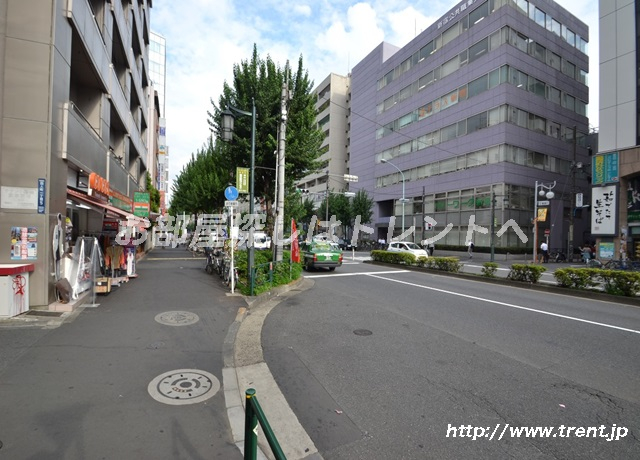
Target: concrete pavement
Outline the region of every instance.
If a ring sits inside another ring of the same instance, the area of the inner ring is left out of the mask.
[[[123,444],[121,454],[135,450],[138,442],[153,442],[165,447],[153,457],[138,456],[138,458],[175,458],[166,453],[189,449],[195,458],[213,453],[240,457],[244,444],[244,413],[245,391],[252,387],[288,459],[322,459],[317,449],[290,408],[264,360],[261,343],[262,324],[269,313],[280,301],[310,288],[314,281],[306,279],[276,289],[250,301],[241,296],[231,296],[216,276],[207,275],[203,270],[204,258],[194,258],[182,248],[150,252],[138,266],[139,278],[124,284],[108,296],[98,296],[99,307],[89,308],[80,305],[92,299],[81,299],[74,311],[51,315],[40,312],[0,321],[0,409],[12,426],[32,426],[41,416],[42,406],[23,404],[18,411],[19,402],[49,398],[52,389],[37,376],[52,374],[70,388],[82,381],[86,387],[80,399],[84,407],[89,407],[102,390],[93,381],[108,379],[95,359],[115,365],[120,375],[118,392],[137,394],[135,411],[127,415],[130,405],[118,406],[117,419],[111,419],[107,406],[97,409],[105,424],[92,420],[97,428],[117,424],[120,417],[138,420],[143,426],[145,418],[139,411],[156,418],[158,402],[151,399],[146,387],[157,374],[170,369],[195,369],[198,379],[210,373],[221,378],[220,396],[213,395],[192,406],[204,408],[211,405],[218,430],[215,443],[209,433],[197,430],[185,436],[182,428],[163,426],[159,415],[158,429],[190,440],[170,443],[149,434],[142,441],[132,440]],[[179,328],[150,324],[149,318],[167,311],[180,313],[181,318],[192,312],[205,321]],[[33,456],[31,443],[15,444],[11,434],[20,435],[13,429],[0,429],[1,453],[14,452]],[[456,255],[466,264],[480,264],[489,260],[490,254],[478,253],[469,261],[465,253],[436,251],[436,256]],[[73,433],[61,434],[64,429],[74,430],[74,426],[56,427],[53,419],[37,430],[73,438]],[[526,259],[502,256],[495,261],[504,269],[515,263],[528,263]],[[90,435],[84,442],[84,454],[93,454],[100,443]],[[260,458],[273,458],[260,429]],[[61,358],[64,364],[59,370],[52,361],[60,352],[72,354],[72,359]],[[51,413],[69,413],[69,409],[47,402]],[[193,427],[199,423],[210,423],[188,412],[194,419],[184,424]],[[120,363],[123,350],[140,358]],[[167,355],[149,356],[149,350],[170,350]],[[354,253],[354,260],[367,260],[368,253]],[[28,391],[21,389],[25,381],[36,382]],[[138,367],[135,380],[128,376],[132,367]],[[51,449],[45,442],[39,452],[52,453]],[[65,442],[57,448],[64,450],[75,442]],[[90,379],[84,376],[82,370],[92,368]],[[117,431],[110,433],[116,437],[130,435]],[[569,264],[549,264],[549,270]],[[236,445],[235,455],[228,450],[231,445]],[[178,406],[190,412],[194,407]],[[205,439],[209,445],[199,445]]]
[[[249,301],[239,295],[231,295],[216,275],[207,275],[204,270],[204,259],[176,248],[149,252],[137,265],[139,277],[121,285],[106,296],[97,295],[95,307],[88,307],[94,299],[85,295],[71,304],[52,305],[49,311],[34,311],[9,319],[0,319],[0,449],[7,458],[87,458],[99,456],[106,458],[241,458],[244,446],[245,391],[252,387],[288,459],[321,459],[320,455],[282,395],[263,358],[260,340],[262,322],[271,309],[283,299],[307,289],[314,283],[306,279],[274,290]],[[259,429],[259,458],[273,458],[263,432]],[[171,400],[180,390],[185,399]],[[208,390],[198,393],[201,381]],[[35,439],[29,433],[41,433]],[[161,323],[163,315],[169,324]],[[193,390],[193,397],[184,394]],[[114,445],[107,450],[105,443]]]

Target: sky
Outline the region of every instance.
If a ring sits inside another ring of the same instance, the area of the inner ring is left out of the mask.
[[[372,0],[366,1],[334,0],[154,0],[151,12],[151,29],[165,38],[167,51],[165,97],[166,139],[169,150],[169,167],[170,185],[190,159],[191,155],[204,147],[210,135],[206,112],[212,109],[211,100],[217,102],[225,81],[231,83],[233,66],[250,58],[255,43],[260,58],[269,56],[282,68],[288,60],[295,70],[300,55],[313,83],[319,84],[331,73],[347,75],[353,67],[383,41],[402,47],[461,1],[451,0]],[[589,26],[589,48],[590,65],[588,82],[590,89],[589,115],[591,127],[598,128],[598,0],[554,0]]]

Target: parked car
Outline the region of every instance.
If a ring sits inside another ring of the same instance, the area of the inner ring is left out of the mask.
[[[267,233],[261,232],[254,232],[254,248],[257,250],[265,250],[271,248],[271,237],[266,234]]]
[[[342,266],[343,256],[341,249],[334,243],[317,241],[311,242],[304,241],[301,245],[300,249],[301,253],[301,261],[305,270],[310,271],[318,268],[325,267],[332,271],[337,267]]]
[[[391,242],[389,245],[387,250],[393,252],[402,252],[409,253],[413,254],[416,258],[421,257],[427,257],[429,256],[426,250],[422,249],[420,246],[415,243],[411,242]]]

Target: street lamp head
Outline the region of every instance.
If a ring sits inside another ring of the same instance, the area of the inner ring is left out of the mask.
[[[226,110],[221,112],[222,132],[222,140],[229,143],[232,139],[234,127],[234,123],[235,117],[233,113],[227,108]]]
[[[543,189],[540,189],[538,193],[540,197],[544,197],[546,193]]]
[[[550,191],[546,193],[546,198],[549,199],[553,199],[555,195],[554,192]]]

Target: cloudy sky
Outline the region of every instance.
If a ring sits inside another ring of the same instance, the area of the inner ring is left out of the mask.
[[[359,2],[352,0],[154,0],[151,12],[151,29],[166,38],[167,48],[166,112],[167,126],[167,140],[170,156],[170,180],[178,175],[193,153],[204,146],[208,138],[207,111],[211,108],[210,99],[217,101],[225,81],[231,82],[233,65],[250,58],[254,42],[261,57],[269,56],[282,67],[288,59],[295,68],[300,54],[312,80],[318,85],[330,72],[344,75],[382,41],[401,47],[436,21],[460,1],[450,0],[372,0]],[[585,22],[590,28],[589,46],[590,64],[589,75],[590,97],[589,112],[592,127],[598,127],[598,0],[555,0],[559,4]]]

